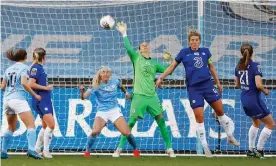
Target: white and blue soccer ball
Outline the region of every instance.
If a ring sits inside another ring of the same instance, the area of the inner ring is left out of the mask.
[[[100,21],[100,26],[105,29],[108,30],[113,28],[115,24],[115,19],[109,15],[105,15],[107,16],[103,16]]]

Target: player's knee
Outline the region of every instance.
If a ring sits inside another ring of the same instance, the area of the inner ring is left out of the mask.
[[[46,127],[50,128],[52,130],[56,129],[55,128],[55,124],[51,124]]]
[[[100,134],[101,131],[98,129],[93,129],[92,132],[91,136],[92,135],[94,137]]]
[[[204,115],[195,115],[196,121],[198,123],[203,123],[204,121]]]
[[[129,136],[131,134],[130,130],[124,130],[126,131],[122,131],[121,134],[124,136]]]
[[[271,129],[274,129],[275,127],[275,122],[272,122],[271,126],[270,124]]]
[[[222,109],[215,109],[215,112],[217,116],[223,116],[224,114],[224,110]]]

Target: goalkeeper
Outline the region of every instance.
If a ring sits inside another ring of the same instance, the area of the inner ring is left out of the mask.
[[[173,152],[169,133],[163,117],[163,110],[158,97],[155,90],[155,76],[157,72],[162,73],[166,70],[166,68],[150,57],[150,49],[148,43],[141,43],[139,46],[139,52],[134,51],[128,39],[126,34],[127,28],[126,24],[120,21],[117,25],[117,29],[123,36],[124,46],[128,54],[133,65],[134,73],[134,87],[132,100],[131,105],[130,114],[130,118],[128,122],[130,129],[132,129],[139,118],[143,119],[144,115],[146,111],[155,119],[161,132],[161,134],[165,142],[167,148],[166,153],[171,157],[175,157],[174,150]],[[113,155],[113,157],[119,157],[123,147],[126,142],[126,137],[122,135],[119,146],[116,150]],[[164,55],[164,59],[170,60],[170,55],[168,52]]]

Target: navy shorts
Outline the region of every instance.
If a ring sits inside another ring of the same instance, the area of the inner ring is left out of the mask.
[[[32,105],[36,113],[39,114],[40,118],[42,119],[45,114],[52,114],[53,116],[53,108],[52,101],[50,100],[46,101],[42,101],[34,103]]]
[[[221,99],[221,97],[214,85],[214,84],[211,79],[206,81],[204,81],[191,86],[189,86],[187,87],[190,104],[191,108],[194,109],[200,107],[204,107],[204,98],[209,104]]]
[[[270,114],[270,112],[263,100],[259,97],[258,96],[256,100],[255,96],[254,98],[255,99],[246,97],[247,98],[242,98],[242,105],[246,115],[255,119],[262,119]]]

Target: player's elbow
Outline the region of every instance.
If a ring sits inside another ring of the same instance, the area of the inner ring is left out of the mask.
[[[22,84],[21,82],[22,87],[25,89],[27,89],[29,87],[27,83],[23,82]]]

